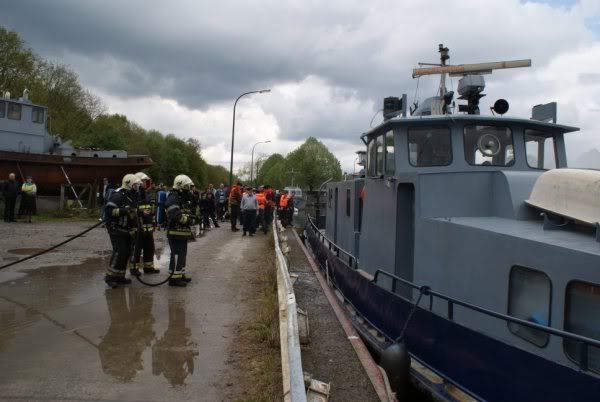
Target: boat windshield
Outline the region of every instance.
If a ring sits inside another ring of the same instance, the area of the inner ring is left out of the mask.
[[[540,130],[525,129],[525,140],[527,159],[527,163],[531,168],[548,170],[556,167],[556,152],[554,136],[551,133]]]
[[[510,128],[501,126],[466,126],[464,129],[464,148],[466,161],[471,165],[480,166],[510,166],[514,164],[514,149],[512,132]]]

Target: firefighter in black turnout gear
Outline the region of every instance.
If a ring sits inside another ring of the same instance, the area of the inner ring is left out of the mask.
[[[192,238],[191,226],[200,222],[200,219],[190,211],[189,206],[191,202],[191,188],[193,184],[192,180],[186,175],[178,175],[174,180],[173,189],[170,193],[166,201],[165,206],[167,217],[167,236],[171,252],[169,270],[172,275],[169,281],[169,286],[186,286],[192,279],[185,276],[185,270],[188,240]]]
[[[156,226],[155,222],[156,210],[155,208],[156,200],[152,199],[152,194],[148,191],[152,180],[144,172],[139,172],[134,175],[142,182],[137,194],[137,207],[139,223],[135,246],[131,261],[130,271],[132,275],[140,275],[139,267],[142,253],[143,253],[143,270],[144,274],[155,274],[161,272],[154,267],[154,259],[155,247],[153,233]]]
[[[133,248],[133,243],[136,237],[138,224],[137,220],[136,195],[141,183],[140,179],[132,174],[127,174],[123,178],[121,187],[112,193],[106,205],[105,213],[106,219],[106,225],[113,249],[108,269],[105,277],[105,281],[109,286],[113,287],[130,284],[132,280],[125,277],[127,265]]]

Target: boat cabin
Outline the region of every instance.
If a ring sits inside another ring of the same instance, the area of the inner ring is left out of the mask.
[[[13,152],[44,153],[53,146],[53,139],[46,133],[47,107],[31,103],[28,97],[29,91],[25,90],[22,97],[18,99],[11,99],[9,93],[0,94],[0,150]]]

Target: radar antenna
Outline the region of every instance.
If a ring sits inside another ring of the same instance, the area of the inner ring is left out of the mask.
[[[449,49],[441,44],[439,46],[440,58],[441,64],[423,63],[418,64],[422,67],[413,69],[412,77],[417,78],[427,75],[440,75],[439,98],[439,104],[436,109],[432,104],[431,112],[438,110],[442,114],[447,113],[447,107],[450,103],[454,94],[452,91],[447,92],[445,85],[447,74],[453,77],[462,77],[459,81],[458,91],[461,96],[459,99],[464,99],[468,101],[468,105],[459,105],[459,111],[466,112],[469,114],[479,114],[479,99],[486,95],[482,94],[485,87],[484,74],[491,74],[493,70],[514,68],[531,67],[531,59],[469,64],[451,65],[447,65],[446,61],[450,58],[449,53]]]

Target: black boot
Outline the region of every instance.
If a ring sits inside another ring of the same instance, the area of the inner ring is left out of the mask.
[[[186,283],[190,283],[192,280],[192,278],[190,277],[188,277],[184,274],[182,278]]]
[[[107,274],[106,274],[104,278],[105,283],[110,287],[113,288],[115,288],[119,286],[118,278],[119,277]]]
[[[128,285],[132,283],[132,280],[123,276],[124,277],[117,277],[117,282],[122,285]]]
[[[171,278],[170,280],[169,278],[168,285],[170,286],[183,287],[187,286],[187,283],[184,278]]]
[[[140,270],[137,268],[134,268],[130,269],[130,274],[133,276],[140,276],[141,274]]]
[[[148,268],[143,268],[144,275],[145,274],[156,274],[160,273],[160,270],[152,267],[146,267]]]

